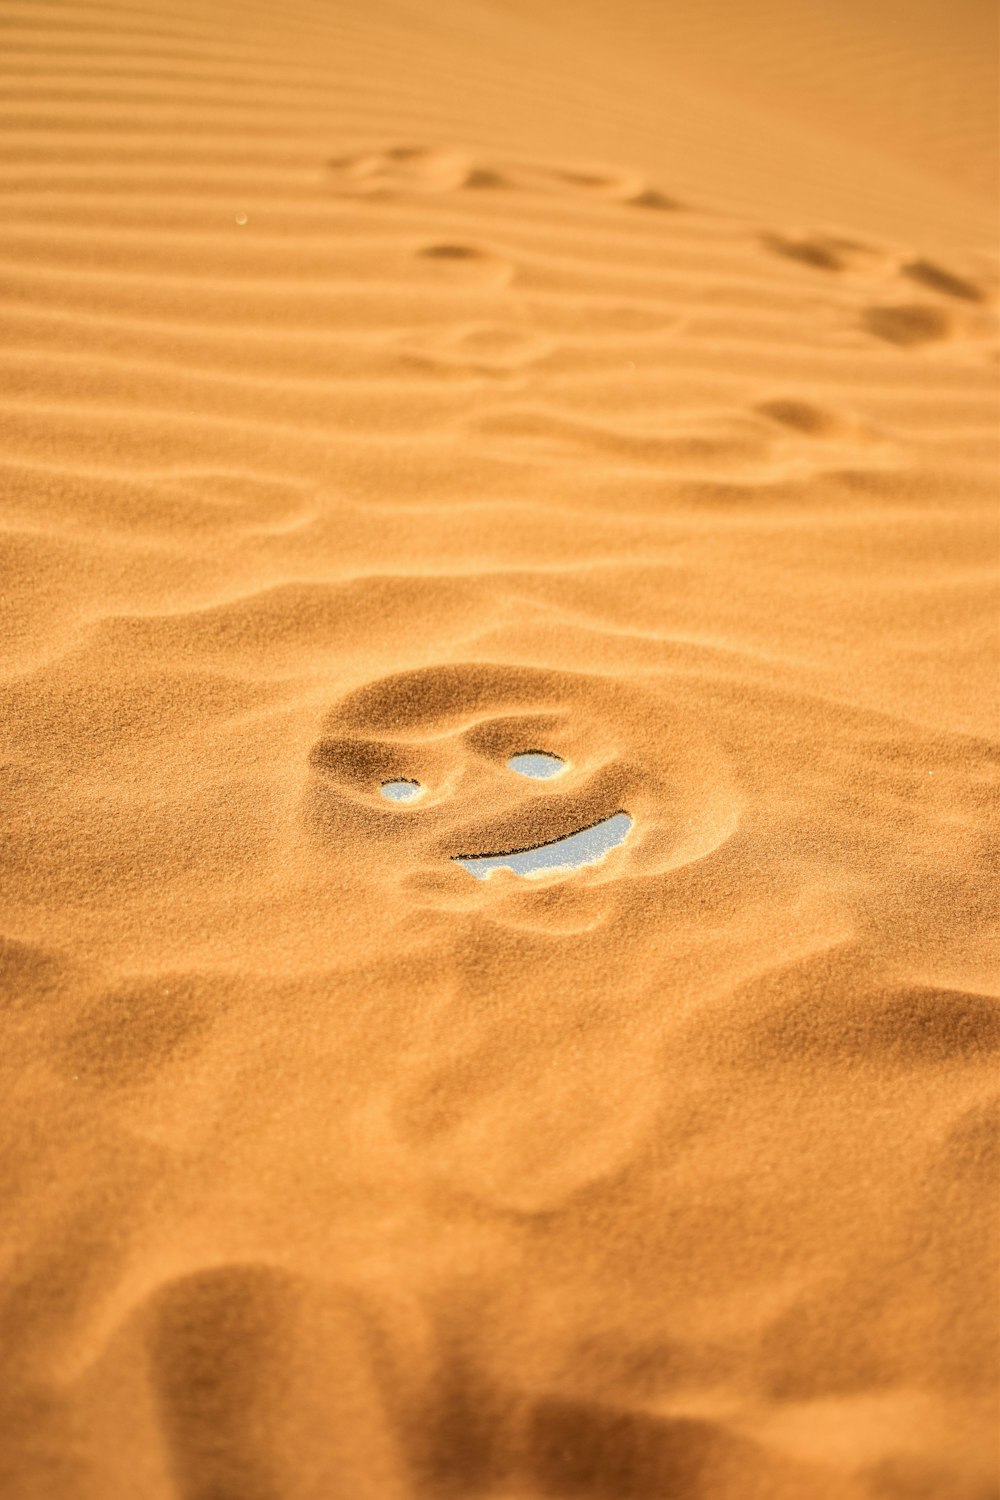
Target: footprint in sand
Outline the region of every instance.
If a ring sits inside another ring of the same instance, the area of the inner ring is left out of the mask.
[[[769,232],[761,235],[761,243],[772,253],[814,269],[832,273],[881,273],[899,277],[937,295],[967,303],[982,304],[992,300],[988,288],[972,277],[961,274],[923,256],[904,254],[887,246],[880,246],[834,233],[816,232],[794,235]]]
[[[936,303],[903,301],[870,306],[862,310],[861,321],[866,331],[882,341],[904,348],[914,348],[942,343],[958,344],[992,342],[996,335],[996,320],[992,309],[980,305],[988,300],[984,292],[974,297],[954,291],[946,292],[940,287],[941,295],[950,300]]]
[[[901,266],[901,275],[936,293],[965,302],[983,303],[989,300],[986,290],[975,282],[924,258],[918,258]]]
[[[451,281],[504,286],[511,282],[515,269],[509,260],[477,245],[460,242],[436,242],[420,247],[415,254],[422,270]]]
[[[470,323],[457,326],[450,325],[427,329],[415,329],[399,338],[398,347],[407,360],[444,370],[471,372],[496,376],[512,375],[537,363],[551,353],[555,345],[553,340],[521,327],[496,323]]]
[[[436,666],[383,679],[351,694],[326,717],[323,736],[312,746],[305,818],[313,833],[339,852],[362,846],[381,874],[434,886],[473,877],[484,884],[499,870],[531,878],[602,864],[607,875],[638,867],[647,873],[689,862],[717,848],[731,832],[738,814],[732,789],[713,746],[697,746],[697,727],[677,713],[600,676],[491,665]],[[627,752],[628,724],[639,743]]]
[[[862,322],[867,331],[883,341],[903,347],[911,347],[943,341],[954,336],[956,329],[955,319],[947,309],[918,303],[906,303],[871,307],[863,311]]]
[[[462,189],[477,191],[504,189],[523,192],[574,196],[655,211],[677,212],[683,205],[648,182],[641,173],[602,168],[573,168],[514,161],[497,164],[476,161],[462,151],[403,144],[369,152],[330,158],[325,165],[331,184],[349,196],[386,196],[451,192]]]
[[[757,403],[752,410],[783,432],[794,444],[794,454],[798,461],[810,468],[871,467],[893,462],[896,451],[888,436],[873,425],[851,414],[794,397],[783,396]],[[793,456],[790,448],[785,455],[786,460]]]
[[[649,184],[641,173],[597,168],[591,170],[525,165],[507,170],[512,183],[536,189],[650,210],[673,212],[683,207],[680,203]]]
[[[768,232],[761,235],[761,242],[771,253],[813,269],[833,273],[864,272],[884,272],[894,265],[894,255],[888,249],[835,233],[813,232],[796,235]]]
[[[758,403],[754,409],[765,417],[806,437],[822,440],[834,439],[854,434],[852,424],[831,410],[796,398],[778,398]]]
[[[922,256],[910,256],[842,236],[820,232],[796,236],[768,233],[761,236],[763,245],[773,253],[818,271],[836,274],[858,273],[876,277],[889,287],[895,284],[905,294],[898,300],[870,306],[861,310],[861,322],[866,331],[884,342],[908,349],[949,341],[990,336],[994,325],[987,315],[974,310],[992,300],[986,286]],[[903,283],[912,283],[943,300],[936,302],[916,302],[906,298]]]
[[[338,190],[352,196],[391,195],[402,193],[436,193],[447,192],[467,185],[476,172],[471,162],[463,152],[401,145],[379,151],[332,158],[326,164],[330,180]]]
[[[997,331],[996,305],[997,289],[995,277],[989,269],[978,276],[964,275],[925,258],[916,258],[899,265],[899,280],[916,285],[937,300],[913,302],[903,294],[899,301],[883,306],[872,306],[864,311],[863,320],[867,330],[883,340],[903,346],[918,346],[946,341],[962,345],[995,346]]]
[[[573,412],[507,402],[504,406],[483,405],[468,419],[467,430],[477,445],[508,462],[512,459],[557,467],[578,464],[582,459],[628,470],[712,479],[734,477],[743,484],[771,477],[779,451],[774,428],[737,408],[729,411],[681,415],[658,428],[640,430],[622,421],[583,420]]]

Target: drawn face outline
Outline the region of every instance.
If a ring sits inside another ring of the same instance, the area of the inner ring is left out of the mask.
[[[303,821],[313,847],[325,849],[344,880],[384,886],[387,870],[391,886],[445,905],[468,905],[468,896],[518,888],[526,897],[537,881],[468,879],[468,861],[510,862],[510,855],[542,850],[620,817],[608,856],[577,870],[588,888],[625,875],[656,874],[701,858],[729,836],[738,820],[741,802],[722,752],[693,722],[675,690],[650,692],[608,674],[470,662],[418,668],[370,681],[343,696],[326,715],[308,754],[310,770],[302,806]],[[566,762],[561,774],[541,781],[513,774],[510,759],[541,750]],[[380,787],[395,780],[419,784],[422,793],[406,803],[388,800]],[[567,859],[551,871],[560,881],[567,873]]]
[[[460,867],[480,880],[503,867],[528,876],[594,863],[624,838],[633,823],[622,802],[616,744],[606,742],[589,755],[585,730],[561,688],[563,673],[472,666],[428,669],[380,681],[349,696],[327,717],[326,728],[339,731],[318,741],[311,750],[313,822],[352,824],[373,839],[377,859],[409,829],[413,835],[406,852],[420,850],[451,869]],[[427,840],[423,833],[450,825],[454,835]],[[426,688],[427,707],[416,701],[419,686]],[[582,757],[573,741],[585,743]]]

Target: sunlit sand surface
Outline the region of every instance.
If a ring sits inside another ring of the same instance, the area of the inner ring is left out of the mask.
[[[252,4],[15,0],[3,14],[0,700],[3,1269],[0,1278],[0,1500],[989,1500],[996,1495],[997,473],[995,14],[986,4],[549,0]]]

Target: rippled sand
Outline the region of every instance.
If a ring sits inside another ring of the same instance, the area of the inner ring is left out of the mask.
[[[879,5],[510,3],[14,3],[3,11],[0,755],[3,811],[0,1500],[988,1500],[995,1495],[997,868],[995,162],[991,14],[979,3]],[[582,869],[476,879],[459,861],[542,846],[622,813],[633,821],[622,843]],[[552,781],[520,778],[506,762],[531,750],[567,763]],[[381,795],[393,779],[423,787],[407,805]]]

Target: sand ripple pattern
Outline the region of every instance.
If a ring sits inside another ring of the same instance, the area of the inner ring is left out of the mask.
[[[0,1496],[37,1500],[985,1500],[989,1489],[997,986],[985,939],[994,928],[998,762],[989,631],[993,605],[996,264],[985,254],[721,209],[638,164],[573,159],[555,126],[547,149],[523,150],[521,116],[546,81],[525,64],[522,98],[489,73],[489,8],[417,31],[390,6],[251,8],[239,26],[218,8],[22,3],[5,15],[0,393],[0,786],[4,822],[0,978],[5,1104],[0,1150],[7,1224],[0,1281]],[[529,848],[626,811],[628,840],[587,870],[472,880],[455,856]],[[531,784],[505,765],[527,749],[561,756],[566,774]],[[394,777],[421,782],[421,799],[395,807],[378,790]],[[456,72],[468,24],[480,64]],[[511,129],[472,128],[479,106]]]

